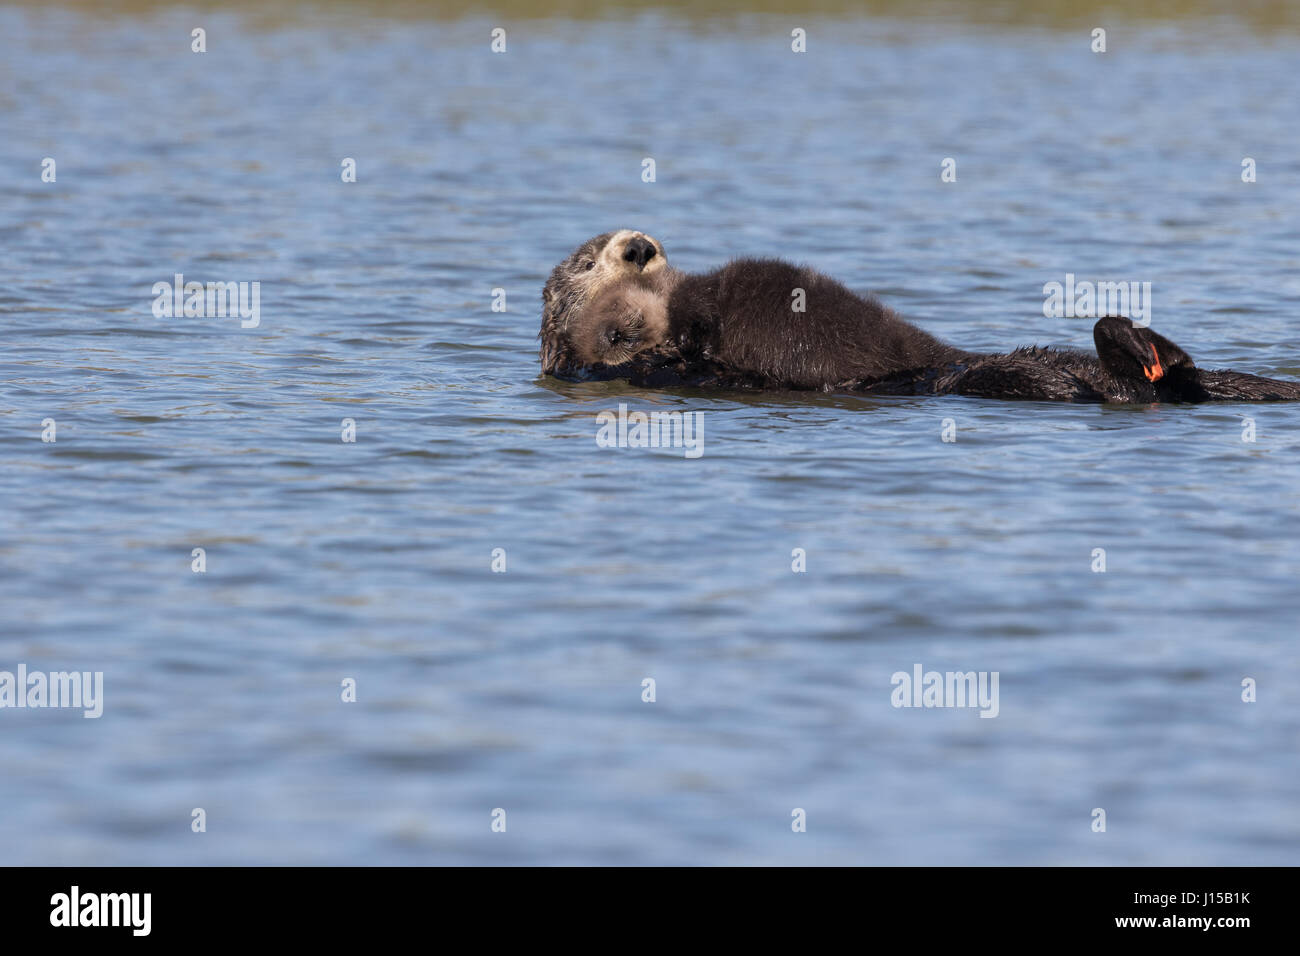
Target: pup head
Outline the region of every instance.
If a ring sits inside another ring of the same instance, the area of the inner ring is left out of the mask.
[[[637,354],[663,345],[667,339],[668,327],[667,297],[663,293],[632,284],[614,284],[600,291],[588,301],[570,323],[568,333],[573,356],[581,367],[600,365],[617,366],[629,361]]]

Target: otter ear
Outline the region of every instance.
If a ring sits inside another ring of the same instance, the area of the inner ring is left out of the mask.
[[[1134,326],[1128,318],[1109,316],[1101,319],[1094,325],[1094,341],[1099,358],[1104,368],[1118,378],[1140,378],[1152,383],[1157,382],[1176,370],[1195,368],[1192,358],[1175,343],[1147,328]]]

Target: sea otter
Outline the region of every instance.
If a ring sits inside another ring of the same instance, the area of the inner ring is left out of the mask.
[[[908,323],[873,298],[860,296],[815,270],[772,259],[739,259],[711,272],[690,275],[668,266],[662,244],[643,233],[624,230],[594,237],[554,269],[543,291],[542,362],[544,372],[575,377],[626,378],[639,385],[683,384],[776,389],[850,390],[880,394],[959,394],[999,398],[1085,402],[1268,401],[1300,399],[1300,383],[1268,379],[1240,372],[1200,370],[1183,350],[1168,339],[1119,317],[1103,317],[1094,327],[1095,356],[1081,351],[1030,347],[1003,354],[972,353],[951,346]],[[796,311],[791,304],[801,292],[805,310]]]

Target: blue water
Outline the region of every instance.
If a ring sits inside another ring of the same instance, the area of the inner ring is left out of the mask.
[[[660,238],[678,267],[701,270],[742,254],[782,256],[813,264],[971,350],[1035,343],[1090,347],[1091,320],[1042,317],[1043,284],[1065,277],[1153,282],[1153,324],[1205,366],[1300,377],[1300,155],[1296,147],[1300,38],[1214,23],[1112,27],[1109,54],[1090,53],[1086,31],[979,27],[936,19],[808,19],[809,53],[791,54],[787,17],[686,20],[662,12],[595,20],[509,21],[507,54],[489,52],[491,19],[370,19],[361,11],[200,16],[166,7],[110,17],[59,9],[0,7],[0,669],[103,671],[105,712],[0,708],[0,864],[1287,864],[1300,854],[1300,664],[1296,653],[1300,406],[1101,407],[989,401],[649,390],[540,378],[536,350],[541,285],[553,264],[589,235],[629,225]],[[891,674],[914,667],[999,672],[1000,713],[891,707]],[[703,413],[705,452],[597,448],[595,416],[618,406]],[[152,285],[186,279],[261,282],[260,326],[244,330],[238,318],[154,318]],[[188,49],[196,25],[207,29],[207,54]],[[939,181],[944,157],[957,159],[957,183]],[[358,182],[339,181],[344,157],[357,160]],[[1242,158],[1256,159],[1258,182],[1241,182]],[[57,181],[41,182],[42,158],[57,160]]]

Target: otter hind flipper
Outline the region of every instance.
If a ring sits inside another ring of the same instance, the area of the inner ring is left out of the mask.
[[[1300,383],[1266,378],[1230,370],[1204,370],[1197,368],[1186,352],[1174,343],[1147,328],[1134,326],[1127,318],[1107,317],[1098,321],[1093,330],[1099,358],[1106,371],[1115,378],[1121,389],[1136,383],[1139,389],[1148,381],[1154,389],[1158,400],[1192,402],[1217,401],[1290,401],[1300,399]]]
[[[1148,328],[1134,325],[1129,319],[1117,316],[1107,316],[1097,321],[1093,329],[1095,347],[1102,366],[1112,375],[1121,380],[1141,379],[1152,384],[1195,368],[1193,360],[1181,347]]]

